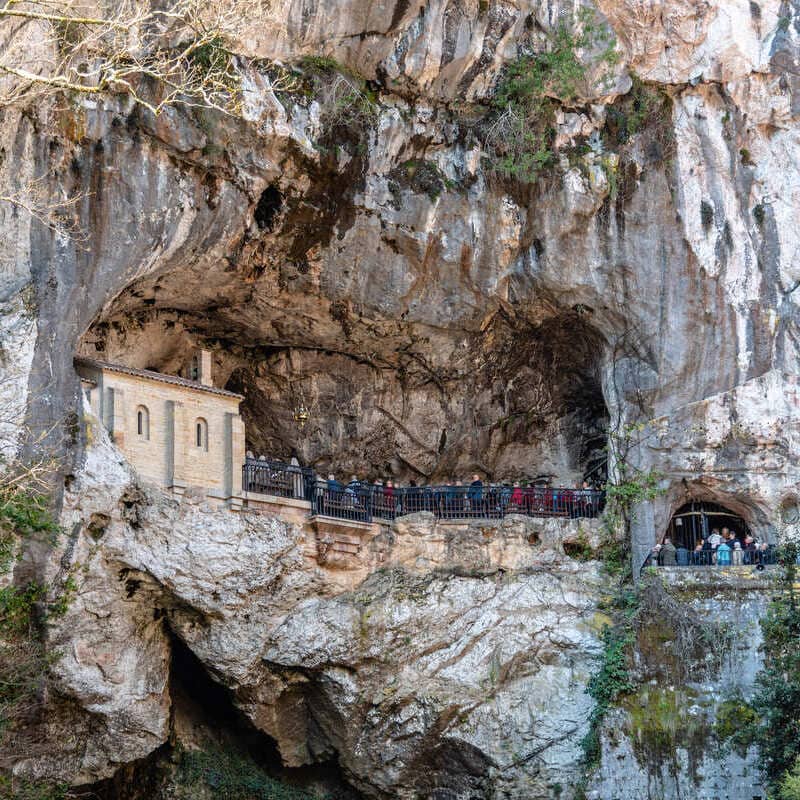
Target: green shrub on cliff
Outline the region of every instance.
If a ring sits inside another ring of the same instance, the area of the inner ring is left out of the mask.
[[[776,800],[800,800],[800,756],[795,761],[794,765],[791,771],[784,773],[778,785]]]
[[[590,72],[599,64],[613,65],[618,58],[613,34],[607,25],[598,23],[593,10],[586,8],[579,11],[573,24],[563,22],[547,37],[544,48],[538,53],[522,56],[508,66],[495,89],[493,104],[497,112],[486,133],[487,163],[491,171],[533,183],[543,171],[555,163],[555,114],[559,104],[574,102],[586,87]]]
[[[794,791],[800,784],[798,761],[800,754],[800,601],[795,583],[797,547],[791,545],[783,548],[784,574],[781,589],[761,623],[763,642],[764,665],[756,680],[757,691],[752,703],[759,720],[754,733],[754,739],[760,750],[766,778],[779,800],[800,797],[800,794],[784,794],[784,784],[787,792]]]
[[[181,752],[177,775],[179,785],[191,791],[186,797],[198,798],[205,795],[226,800],[315,800],[314,796],[269,777],[264,770],[248,757],[224,748],[209,748],[205,750],[185,750]]]

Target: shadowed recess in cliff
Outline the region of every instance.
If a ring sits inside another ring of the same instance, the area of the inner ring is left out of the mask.
[[[494,480],[547,478],[561,482],[605,478],[605,445],[608,417],[599,375],[605,344],[601,335],[572,311],[538,322],[499,320],[473,339],[467,352],[446,345],[450,358],[441,358],[432,337],[418,337],[376,359],[384,342],[372,340],[373,358],[315,348],[275,348],[233,370],[225,387],[246,397],[241,410],[246,421],[248,446],[253,452],[287,459],[293,456],[322,470],[346,471],[369,478],[387,475],[402,479],[448,480],[477,471]],[[311,417],[303,427],[297,425],[294,415],[299,406],[308,409]]]
[[[170,741],[147,758],[125,766],[111,779],[77,789],[76,796],[104,800],[235,800],[317,800],[360,800],[361,796],[345,782],[335,761],[331,760],[311,766],[290,769],[283,766],[275,742],[257,728],[233,705],[229,692],[211,678],[198,659],[179,638],[170,635],[172,657],[170,679],[171,710]]]
[[[174,374],[199,345],[213,350],[213,382],[244,396],[241,411],[246,425],[247,447],[256,454],[287,460],[293,456],[323,472],[430,482],[464,479],[477,471],[490,480],[547,480],[571,486],[585,478],[604,480],[608,416],[599,372],[608,347],[602,334],[589,322],[591,310],[511,308],[499,311],[482,328],[472,331],[439,329],[394,319],[368,316],[348,303],[320,304],[303,312],[274,309],[259,319],[235,298],[214,307],[184,308],[198,302],[194,296],[161,282],[152,288],[132,287],[118,305],[86,331],[80,350],[87,355]],[[142,307],[152,292],[160,305],[171,295],[174,307]],[[296,412],[301,406],[309,412],[305,425],[297,425]]]

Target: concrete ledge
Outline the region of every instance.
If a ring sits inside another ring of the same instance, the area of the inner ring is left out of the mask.
[[[655,574],[666,581],[668,585],[679,590],[696,590],[700,589],[717,590],[733,589],[740,590],[772,589],[783,573],[779,566],[765,566],[764,570],[757,570],[754,565],[741,566],[709,566],[655,567]],[[643,578],[647,573],[647,567],[643,572]]]
[[[310,512],[312,505],[310,501],[293,498],[289,498],[264,494],[253,492],[243,492],[242,495],[247,504],[254,503],[259,503],[269,505],[278,505],[293,508],[302,509]]]
[[[324,529],[330,531],[336,531],[345,534],[349,532],[353,532],[357,535],[362,532],[376,532],[380,529],[377,521],[370,522],[354,520],[344,519],[337,517],[316,514],[311,516],[310,520],[317,531]]]

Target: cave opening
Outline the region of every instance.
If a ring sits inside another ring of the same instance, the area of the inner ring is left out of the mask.
[[[254,210],[254,219],[259,229],[266,232],[272,232],[275,226],[276,219],[280,212],[283,206],[283,196],[276,186],[270,184],[261,194]]]
[[[322,474],[335,473],[339,478],[379,479],[432,484],[465,479],[475,473],[492,482],[516,481],[572,487],[585,481],[596,487],[606,482],[609,414],[602,387],[601,366],[606,345],[601,335],[573,312],[536,325],[518,326],[475,342],[472,351],[444,365],[405,363],[397,370],[379,369],[353,355],[310,348],[275,348],[256,361],[234,368],[224,388],[243,395],[242,412],[247,432],[247,448],[254,456],[286,462],[293,457]]]
[[[751,530],[743,517],[718,503],[692,500],[678,508],[672,516],[663,539],[669,538],[676,548],[683,548],[691,552],[699,545],[703,544],[715,530],[719,533],[724,528],[728,528],[740,542],[747,536],[751,535]]]
[[[476,472],[486,481],[573,487],[585,481],[597,488],[606,482],[609,414],[603,391],[602,370],[608,350],[607,340],[592,323],[592,310],[581,306],[499,315],[481,331],[435,330],[403,322],[348,316],[349,333],[345,336],[337,319],[292,319],[270,307],[269,315],[252,317],[256,306],[225,305],[179,310],[176,304],[194,296],[185,285],[162,276],[151,280],[158,287],[159,308],[142,310],[140,298],[156,289],[139,284],[131,287],[83,334],[78,353],[133,367],[147,366],[166,374],[181,374],[189,356],[199,348],[210,349],[214,385],[244,396],[240,410],[245,425],[246,447],[253,455],[288,463],[295,456],[300,464],[347,481],[354,475],[361,481],[387,480],[428,485],[470,480]],[[263,208],[274,208],[279,198],[269,192]],[[321,303],[319,314],[333,314]],[[392,335],[378,335],[388,327]],[[301,322],[310,329],[292,327]]]
[[[191,793],[197,789],[201,796],[239,796],[238,790],[251,797],[285,797],[292,800],[309,800],[323,796],[332,800],[361,800],[362,796],[346,782],[335,759],[304,767],[288,768],[283,765],[275,740],[257,728],[234,704],[229,690],[212,678],[197,657],[181,639],[170,632],[171,665],[169,682],[171,705],[170,740],[145,758],[122,767],[112,778],[75,789],[75,796],[98,800],[163,800],[167,798],[196,796]]]

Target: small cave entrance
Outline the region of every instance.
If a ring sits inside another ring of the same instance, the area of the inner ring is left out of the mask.
[[[723,528],[728,528],[741,543],[752,532],[743,517],[719,504],[706,501],[691,501],[678,508],[672,517],[663,538],[670,538],[676,548],[685,548],[691,552],[699,545],[709,538],[713,531],[721,532]]]
[[[204,796],[224,798],[229,796],[284,797],[294,800],[309,800],[321,796],[335,800],[361,800],[362,796],[346,783],[335,760],[299,768],[284,768],[276,743],[268,735],[257,729],[243,713],[236,708],[227,689],[212,679],[200,661],[176,635],[170,634],[171,647],[170,692],[172,704],[169,741],[146,758],[123,766],[112,778],[73,790],[75,796],[103,800],[164,800],[175,797]]]
[[[254,219],[259,229],[266,232],[270,232],[274,229],[276,220],[283,206],[283,197],[280,191],[274,185],[270,185],[264,190],[260,196],[254,211]]]

